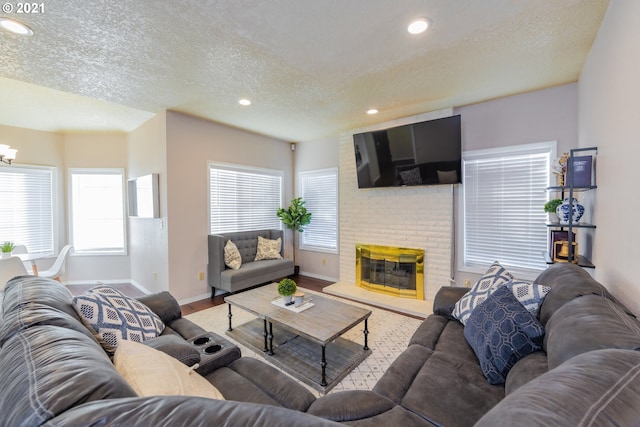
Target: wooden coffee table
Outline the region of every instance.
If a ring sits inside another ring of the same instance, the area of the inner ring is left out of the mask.
[[[300,288],[315,306],[298,313],[272,304],[273,300],[278,299],[277,284],[273,283],[224,298],[229,307],[229,327],[227,334],[236,340],[262,354],[272,363],[319,391],[326,393],[338,383],[371,353],[367,343],[368,329],[368,321],[371,311],[318,295]],[[232,306],[236,306],[259,317],[233,329],[232,324]],[[361,322],[364,322],[364,347],[340,336]]]

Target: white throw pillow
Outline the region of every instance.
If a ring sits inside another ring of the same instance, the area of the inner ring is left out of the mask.
[[[224,261],[227,266],[232,269],[237,270],[241,267],[242,263],[241,255],[236,245],[230,240],[228,240],[224,248]]]
[[[282,259],[282,256],[280,255],[281,245],[281,238],[278,238],[275,240],[266,239],[258,235],[258,241],[257,252],[256,256],[254,260],[256,261],[270,259]]]
[[[114,366],[139,396],[158,396],[175,395],[204,397],[213,399],[224,400],[223,396],[217,388],[196,372],[176,359],[160,351],[143,344],[130,341],[122,341],[114,354]]]

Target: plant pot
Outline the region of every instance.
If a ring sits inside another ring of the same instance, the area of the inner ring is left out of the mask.
[[[556,224],[560,222],[560,220],[559,216],[555,213],[548,213],[548,219],[549,223],[554,224]]]
[[[284,304],[288,304],[292,302],[293,296],[294,295],[290,295],[286,296],[282,296],[282,299]]]
[[[1,252],[1,259],[5,259],[11,257],[11,252]]]

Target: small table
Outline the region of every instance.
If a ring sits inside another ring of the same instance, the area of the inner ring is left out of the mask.
[[[274,283],[224,298],[229,307],[229,328],[227,332],[231,337],[263,354],[273,363],[319,391],[326,393],[332,388],[371,353],[367,343],[368,329],[368,321],[371,311],[305,291],[307,296],[311,295],[314,306],[299,313],[272,304],[273,300],[279,298],[277,291],[277,284]],[[255,315],[259,318],[232,329],[232,304]],[[364,321],[364,346],[359,345],[340,336],[360,323]],[[331,351],[327,358],[327,347]],[[320,359],[319,368],[316,362]]]

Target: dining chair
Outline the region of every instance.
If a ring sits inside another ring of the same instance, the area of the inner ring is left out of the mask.
[[[73,249],[72,245],[65,245],[58,255],[53,265],[48,269],[39,271],[37,276],[51,278],[55,280],[60,281],[60,276],[65,272],[66,262],[67,257],[72,249]]]
[[[11,258],[0,259],[0,290],[4,288],[7,282],[11,279],[17,276],[22,276],[27,275],[27,271],[25,267],[20,258],[16,257],[9,257]]]
[[[16,245],[13,250],[12,253],[13,254],[27,254],[28,252],[26,245]]]
[[[27,248],[26,245],[16,245],[13,250],[11,254],[27,254],[29,253]],[[23,266],[24,265],[27,272],[27,274],[33,274],[33,272],[29,264],[31,263],[27,263],[23,262]]]

